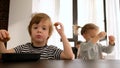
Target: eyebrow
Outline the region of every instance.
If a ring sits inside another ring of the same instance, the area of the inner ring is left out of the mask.
[[[42,27],[49,27],[49,25],[47,25],[43,24]],[[38,24],[34,24],[31,26],[38,26]]]

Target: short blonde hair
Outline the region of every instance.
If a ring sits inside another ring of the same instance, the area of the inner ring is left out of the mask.
[[[51,19],[47,14],[43,13],[36,13],[32,18],[28,26],[28,31],[31,36],[31,29],[33,24],[39,24],[41,22],[39,21],[45,20],[49,20],[49,23],[47,24],[50,24],[49,31],[49,38],[51,36],[53,31],[53,27],[52,24]]]

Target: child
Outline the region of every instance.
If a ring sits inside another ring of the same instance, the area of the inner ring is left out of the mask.
[[[103,46],[99,43],[97,43],[98,41],[106,36],[106,33],[104,32],[99,32],[99,30],[98,26],[94,25],[96,24],[89,23],[85,25],[84,25],[81,30],[81,34],[84,38],[86,41],[80,44],[80,53],[78,58],[85,59],[85,60],[89,60],[93,59],[91,60],[98,59],[102,59],[102,52],[109,53],[111,53],[115,44],[114,40],[115,42],[115,40],[114,36],[109,36],[109,46]]]
[[[38,13],[34,15],[31,20],[29,25],[28,26],[28,31],[31,38],[31,42],[29,43],[27,43],[23,45],[18,46],[9,50],[6,49],[4,43],[5,42],[9,40],[9,33],[5,30],[0,30],[0,53],[39,53],[41,54],[41,58],[39,59],[74,59],[74,55],[72,51],[71,47],[64,33],[64,29],[62,24],[58,22],[56,22],[57,26],[56,24],[55,27],[60,36],[61,36],[63,44],[64,50],[62,50],[56,47],[51,45],[49,46],[48,47],[47,42],[50,37],[52,33],[53,29],[52,23],[50,18],[47,14],[43,13]],[[57,27],[59,24],[60,28]]]

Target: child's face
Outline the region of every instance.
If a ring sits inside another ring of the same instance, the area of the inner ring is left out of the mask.
[[[98,34],[98,30],[94,29],[92,30],[90,30],[89,33],[90,37],[93,38]]]
[[[49,36],[49,25],[50,27],[49,22],[47,19],[46,21],[42,21],[38,24],[33,24],[31,30],[31,34],[32,42],[43,43],[45,43],[45,45]]]
[[[91,29],[93,30],[89,30],[85,35],[86,38],[88,39],[93,38],[97,35],[99,30],[95,29]]]

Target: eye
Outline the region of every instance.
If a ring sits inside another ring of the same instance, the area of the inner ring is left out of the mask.
[[[44,27],[41,29],[46,30],[46,28]]]
[[[34,29],[38,29],[38,27],[33,27]]]

